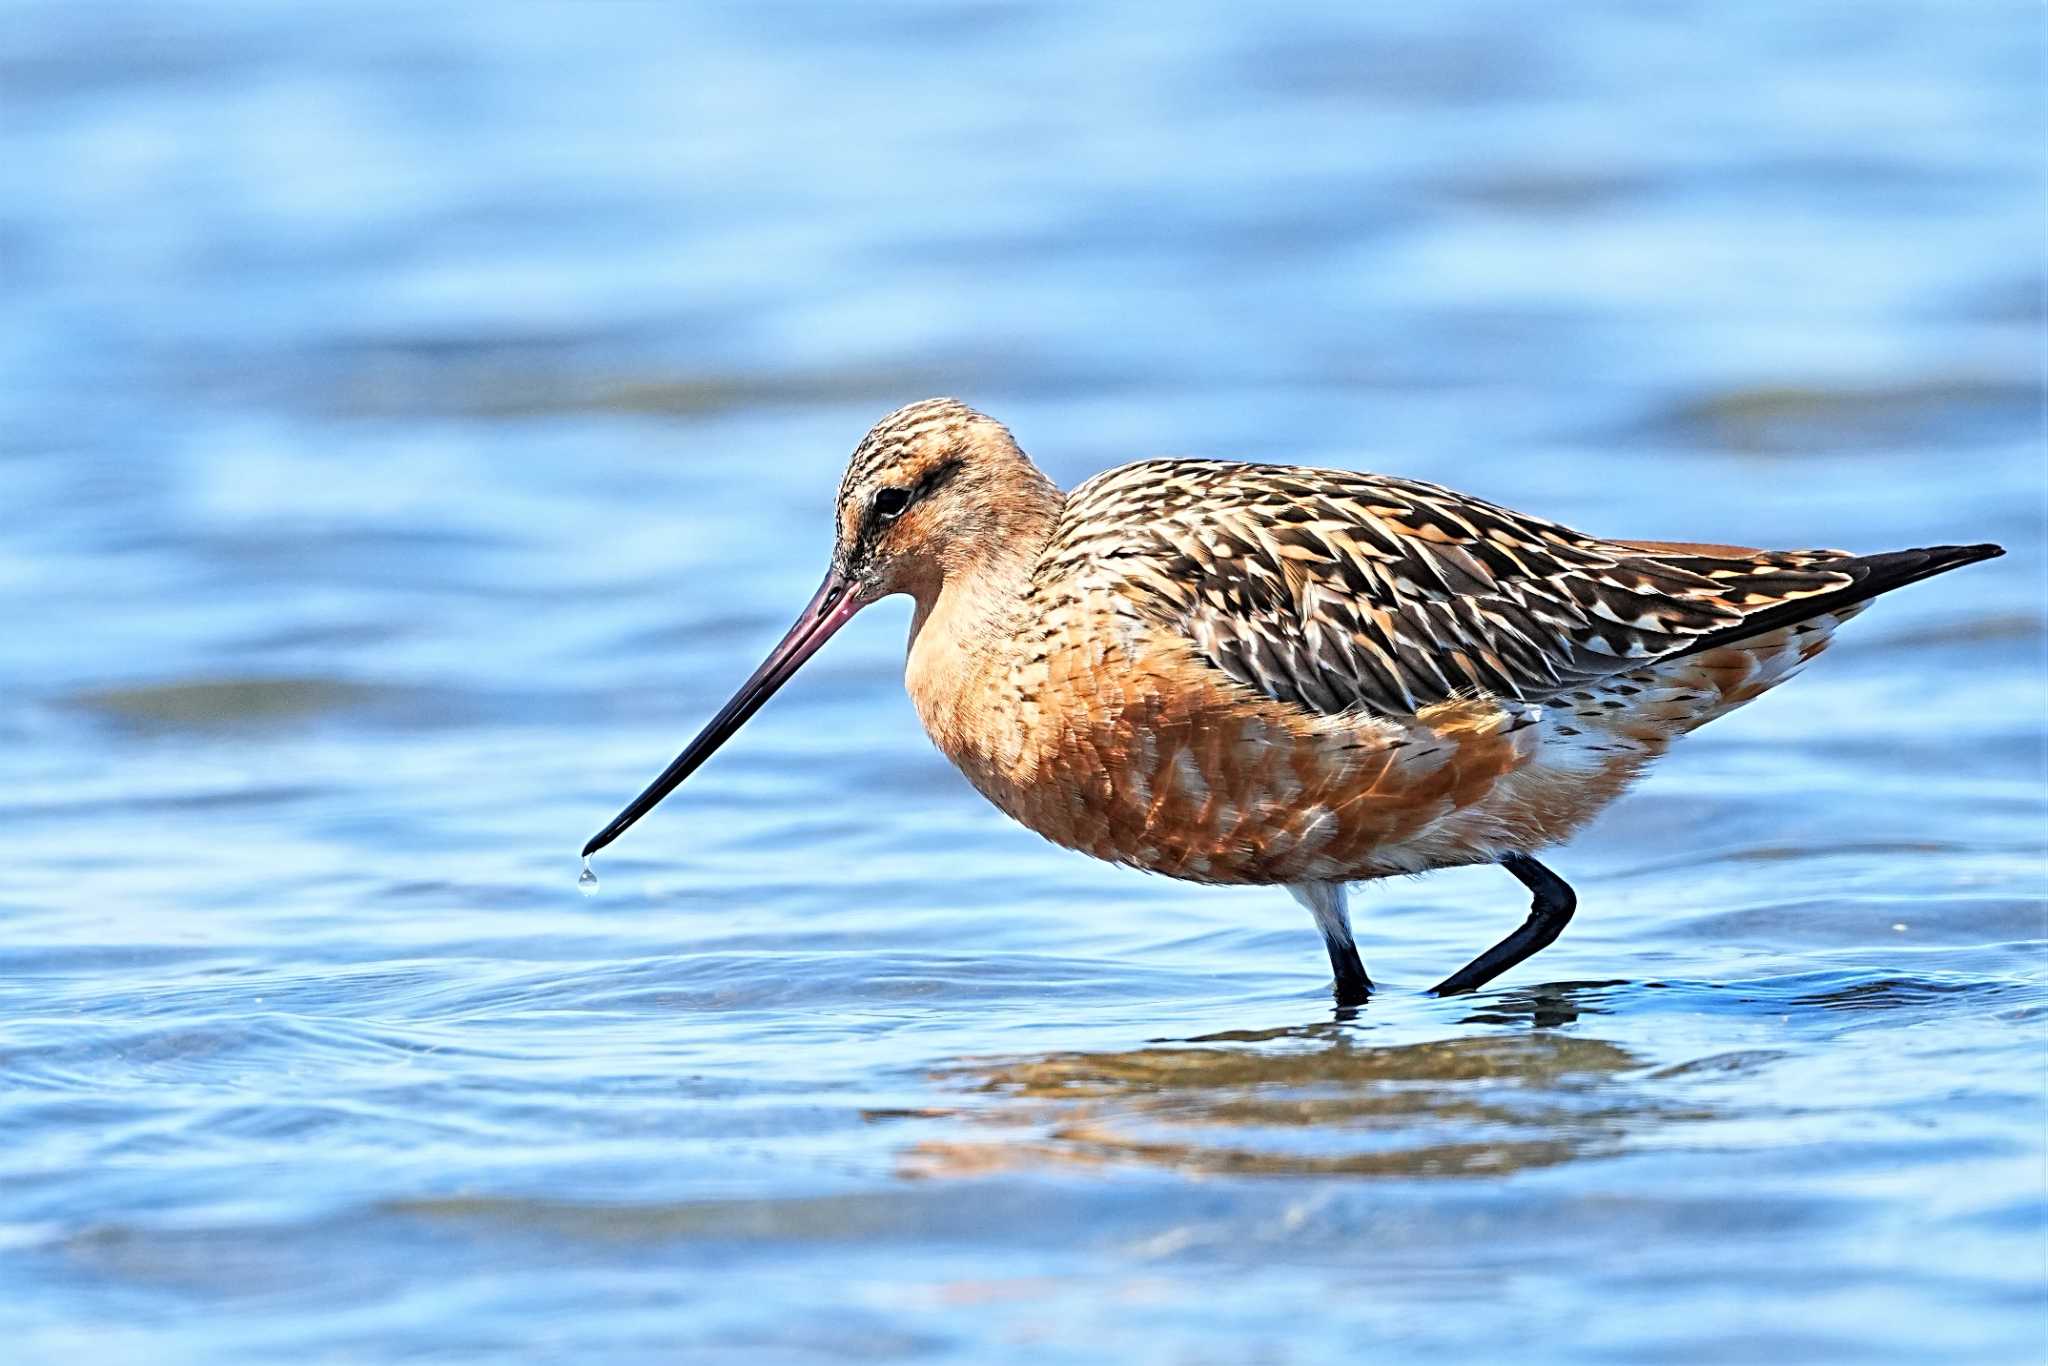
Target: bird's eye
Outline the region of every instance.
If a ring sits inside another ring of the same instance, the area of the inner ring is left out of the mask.
[[[887,487],[878,491],[873,497],[873,509],[877,518],[883,521],[893,520],[905,510],[911,501],[911,492],[905,488]]]

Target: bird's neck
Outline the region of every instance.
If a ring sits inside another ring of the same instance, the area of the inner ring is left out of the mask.
[[[1040,557],[1055,533],[1065,497],[1047,478],[1027,466],[1031,478],[992,502],[989,527],[968,549],[950,558],[936,581],[916,592],[906,671],[906,686],[929,734],[957,762],[967,734],[988,728],[990,709],[1001,705],[1001,682],[1030,612],[1029,594]]]

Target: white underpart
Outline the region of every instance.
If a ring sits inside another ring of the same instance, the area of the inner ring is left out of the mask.
[[[1338,881],[1307,881],[1287,884],[1289,892],[1310,911],[1318,928],[1328,942],[1347,947],[1353,946],[1354,942],[1346,904],[1346,884]]]

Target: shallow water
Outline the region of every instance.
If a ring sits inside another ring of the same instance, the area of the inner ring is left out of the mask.
[[[1187,8],[1171,27],[1050,10],[16,5],[0,30],[0,499],[0,803],[11,838],[0,911],[0,1319],[16,1360],[563,1359],[1306,1361],[1335,1359],[2020,1361],[2048,1345],[2048,972],[2044,972],[2041,22],[2025,4],[1579,8],[1459,4],[1393,16]],[[1798,682],[1702,733],[1555,862],[1584,908],[1559,944],[1475,998],[1418,994],[1521,916],[1520,887],[1486,869],[1362,889],[1361,942],[1383,994],[1338,1019],[1307,917],[1278,892],[1188,888],[1088,863],[1011,827],[932,753],[900,691],[901,604],[866,613],[691,786],[599,860],[600,895],[578,896],[576,847],[668,759],[795,614],[823,566],[839,463],[881,411],[950,391],[999,413],[1059,479],[1167,451],[1349,465],[1442,480],[1600,532],[1870,548],[1995,538],[2014,553],[1885,600]]]

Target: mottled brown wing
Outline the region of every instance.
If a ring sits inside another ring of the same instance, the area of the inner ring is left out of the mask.
[[[1726,634],[1758,611],[1848,588],[1851,576],[1828,567],[1842,552],[1753,552],[1695,545],[1636,546],[1604,541],[1425,483],[1339,471],[1175,459],[1147,462],[1108,472],[1075,490],[1050,555],[1071,568],[1088,560],[1094,576],[1148,617],[1182,630],[1215,667],[1268,696],[1328,715],[1359,709],[1399,717],[1451,698],[1488,696],[1536,701]]]

